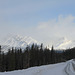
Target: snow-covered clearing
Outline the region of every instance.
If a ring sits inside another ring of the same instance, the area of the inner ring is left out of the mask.
[[[72,60],[65,62],[60,63],[51,65],[47,65],[38,67],[33,67],[23,70],[14,71],[10,72],[6,72],[0,73],[0,75],[75,75],[75,61],[73,58]]]

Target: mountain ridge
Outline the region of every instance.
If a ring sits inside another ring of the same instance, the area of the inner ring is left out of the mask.
[[[1,44],[2,46],[2,50],[6,51],[7,50],[12,48],[12,47],[16,48],[14,47],[19,48],[23,48],[23,49],[27,47],[27,45],[31,46],[33,43],[36,44],[40,45],[40,43],[36,40],[31,37],[25,36],[15,35],[11,35],[6,37],[5,38]],[[59,50],[71,48],[75,47],[75,40],[70,40],[65,37],[60,37],[62,38],[58,38],[54,43],[55,44],[50,44],[54,46],[54,49]],[[51,49],[51,47],[47,47],[50,49]],[[46,47],[46,45],[43,46]]]
[[[13,48],[11,47],[18,48],[22,48],[22,49],[26,48],[27,45],[31,46],[34,42],[34,44],[39,44],[39,42],[38,42],[34,39],[32,37],[24,36],[17,35],[13,35],[9,37],[6,37],[3,41],[1,45],[2,45],[2,50],[6,52],[7,50]]]

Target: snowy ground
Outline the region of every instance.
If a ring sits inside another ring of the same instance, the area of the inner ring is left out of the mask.
[[[65,62],[51,65],[47,65],[38,67],[34,67],[23,70],[21,70],[9,72],[0,73],[0,75],[75,75],[75,60],[72,59],[72,60]]]

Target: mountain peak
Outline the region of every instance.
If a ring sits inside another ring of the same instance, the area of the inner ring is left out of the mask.
[[[64,49],[72,47],[71,44],[75,44],[75,42],[72,41],[74,40],[70,40],[65,37],[61,37],[63,38],[58,39],[58,41],[55,47],[57,48],[55,49]]]
[[[14,35],[9,35],[11,36],[6,37],[2,44],[5,45],[11,46],[14,47],[26,47],[28,45],[34,44],[32,43],[38,44],[38,42],[34,39],[30,37],[26,36]]]

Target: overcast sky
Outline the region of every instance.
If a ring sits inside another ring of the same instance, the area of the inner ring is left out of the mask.
[[[75,37],[75,0],[0,0],[0,38],[2,38],[10,34],[15,35],[13,34],[17,34],[25,36],[30,36],[38,41],[42,42],[46,44],[48,44],[52,41],[57,40],[55,39],[65,37],[69,39],[74,39]]]

